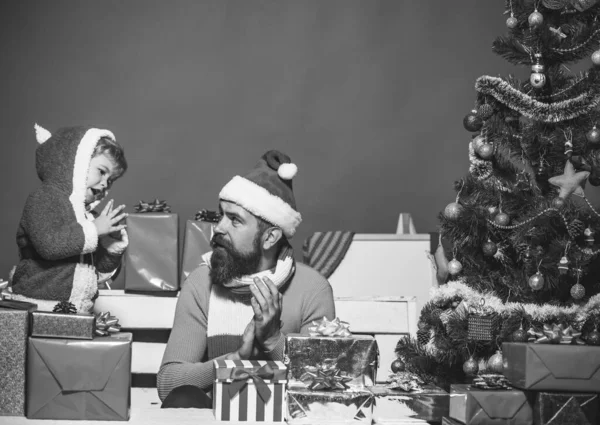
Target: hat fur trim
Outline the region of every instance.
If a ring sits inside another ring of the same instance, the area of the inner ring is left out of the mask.
[[[268,190],[257,184],[247,179],[240,176],[235,176],[224,186],[219,195],[220,199],[232,202],[244,208],[250,212],[281,228],[286,238],[291,239],[295,233],[296,229],[302,220],[300,213],[296,211],[287,203],[280,198],[271,194]]]

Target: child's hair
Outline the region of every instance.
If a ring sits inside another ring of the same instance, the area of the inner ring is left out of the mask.
[[[98,142],[94,150],[92,157],[95,157],[101,154],[104,154],[110,157],[114,162],[116,166],[116,175],[112,177],[113,181],[122,176],[126,172],[128,165],[125,157],[123,148],[115,141],[110,138],[106,137],[102,137]]]

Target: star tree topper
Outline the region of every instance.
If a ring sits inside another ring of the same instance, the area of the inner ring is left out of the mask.
[[[567,161],[562,175],[552,177],[547,181],[551,184],[559,188],[559,198],[566,199],[572,194],[582,197],[584,196],[583,187],[590,173],[586,171],[576,172],[573,164],[569,161]]]

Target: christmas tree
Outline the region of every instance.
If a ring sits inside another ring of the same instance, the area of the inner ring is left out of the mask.
[[[421,312],[417,338],[399,340],[396,350],[399,360],[393,369],[403,368],[441,385],[466,381],[478,371],[502,372],[501,344],[508,341],[525,342],[537,338],[553,338],[555,342],[600,345],[598,329],[600,313],[600,241],[594,237],[600,230],[600,211],[585,197],[585,184],[600,186],[600,5],[597,0],[509,0],[505,3],[507,34],[494,40],[493,51],[515,65],[528,67],[529,75],[522,81],[513,76],[507,78],[483,76],[476,80],[476,106],[464,119],[463,125],[472,135],[468,148],[470,163],[468,174],[455,184],[456,200],[439,213],[441,243],[436,256],[439,279],[444,280]],[[566,65],[591,60],[593,64],[585,71],[575,75]]]

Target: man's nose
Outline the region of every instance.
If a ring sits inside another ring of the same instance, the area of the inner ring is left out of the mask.
[[[215,225],[214,229],[214,233],[217,234],[221,234],[221,235],[225,233],[223,229],[224,225],[225,216],[223,215],[220,219],[218,223]]]

